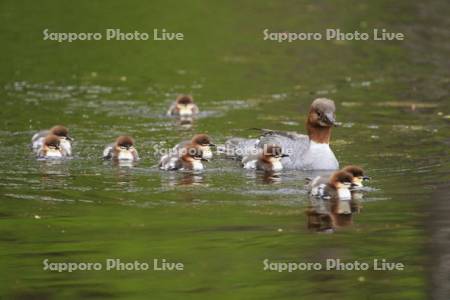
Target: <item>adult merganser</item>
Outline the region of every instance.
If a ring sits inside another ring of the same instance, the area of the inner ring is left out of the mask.
[[[339,168],[339,164],[334,154],[329,145],[331,134],[331,128],[337,125],[335,118],[335,105],[333,101],[325,98],[318,98],[312,102],[306,122],[306,127],[308,135],[299,134],[294,132],[286,132],[261,129],[262,135],[257,139],[249,139],[235,138],[228,140],[225,144],[225,151],[227,155],[243,158],[251,153],[254,153],[255,149],[261,148],[266,144],[275,144],[280,145],[289,156],[282,159],[283,166],[287,169],[316,170],[335,170]]]
[[[180,95],[173,104],[172,104],[167,112],[167,115],[172,116],[178,116],[182,117],[191,116],[195,115],[199,113],[199,109],[197,105],[194,103],[192,96],[186,95]]]
[[[69,136],[69,132],[67,128],[61,125],[57,125],[48,130],[43,130],[38,132],[33,135],[31,141],[31,145],[33,152],[38,153],[44,145],[44,141],[47,135],[51,134],[57,136],[60,140],[60,149],[64,152],[64,156],[72,156],[71,142],[73,139]]]
[[[351,193],[350,189],[352,186],[353,177],[350,173],[343,171],[338,171],[333,173],[326,184],[322,183],[318,181],[312,181],[308,186],[308,191],[310,195],[316,197],[326,199],[351,200]]]
[[[111,145],[106,146],[103,152],[103,159],[110,159],[120,161],[135,161],[139,160],[138,151],[134,148],[135,143],[132,137],[128,136],[119,136],[116,140],[114,144],[109,144]]]
[[[244,168],[249,169],[254,169],[272,172],[282,171],[283,167],[281,159],[288,156],[287,154],[283,154],[281,146],[275,145],[264,145],[264,146],[260,153],[256,156],[247,156],[243,159],[242,163]]]
[[[52,134],[48,134],[44,139],[41,147],[37,152],[37,157],[39,158],[52,159],[57,158],[62,158],[67,156],[66,152],[61,148],[61,139],[57,136]]]
[[[205,169],[201,161],[208,161],[207,159],[203,158],[203,154],[201,149],[195,145],[189,144],[190,145],[185,145],[180,153],[181,155],[174,156],[170,157],[163,157],[159,164],[160,169],[168,171],[173,170],[188,170],[199,171]]]

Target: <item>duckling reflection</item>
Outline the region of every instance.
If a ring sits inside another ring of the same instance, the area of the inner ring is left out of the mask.
[[[40,181],[42,185],[48,188],[64,188],[67,183],[67,178],[71,176],[70,168],[66,161],[62,160],[57,160],[53,159],[45,160],[38,160],[39,165],[38,167],[40,174]]]
[[[112,166],[116,167],[131,168],[137,165],[137,163],[136,161],[126,160],[112,160],[111,162]]]
[[[281,174],[279,172],[267,171],[261,171],[263,172],[258,172],[258,178],[261,179],[262,182],[266,184],[278,184],[282,182]]]
[[[114,184],[110,188],[114,189],[118,188],[122,190],[132,191],[138,189],[138,184],[137,186],[138,181],[136,177],[132,175],[135,174],[135,168],[134,168],[137,164],[137,162],[121,161],[113,161],[109,162],[112,166],[110,174]],[[106,161],[104,164],[108,164]]]
[[[183,172],[181,173],[170,173],[168,179],[168,184],[171,186],[194,186],[203,185],[204,183],[204,178],[201,172]]]
[[[359,201],[354,199],[348,200],[341,200],[337,198],[326,199],[311,197],[310,200],[310,204],[305,212],[307,216],[307,229],[314,230],[320,232],[331,233],[339,228],[348,227],[353,225],[353,214],[361,212],[361,206]]]
[[[177,125],[184,129],[190,129],[193,127],[194,123],[194,118],[191,116],[178,116],[177,121]]]
[[[309,183],[307,187],[310,195],[310,206],[306,212],[308,219],[308,228],[323,232],[333,232],[337,228],[351,226],[353,223],[353,213],[360,211],[359,201],[352,197],[351,188],[354,184],[354,177],[351,173],[344,171],[337,171],[330,176],[326,183],[321,182],[319,177]]]

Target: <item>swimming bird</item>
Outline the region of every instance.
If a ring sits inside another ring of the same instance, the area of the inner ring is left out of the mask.
[[[353,165],[349,165],[341,169],[341,171],[347,172],[353,175],[351,191],[358,188],[363,187],[363,181],[369,180],[371,178],[367,176],[366,176],[364,171],[361,167]],[[316,176],[316,177],[312,179],[308,178],[308,181],[312,184],[317,185],[321,184],[325,184],[329,181],[329,176],[326,176],[322,175],[320,176]]]
[[[199,113],[199,109],[197,105],[195,104],[193,99],[192,96],[186,95],[180,95],[173,104],[172,104],[167,112],[167,115],[172,116],[177,116],[184,117],[193,116]]]
[[[283,153],[282,148],[277,145],[265,145],[257,156],[247,156],[243,159],[242,164],[244,168],[249,169],[254,169],[273,172],[282,171],[283,167],[281,160],[284,157],[288,157],[288,155]]]
[[[211,147],[216,147],[211,141],[209,136],[205,134],[197,134],[189,141],[184,141],[176,145],[166,154],[161,157],[159,165],[161,169],[169,170],[177,168],[176,164],[179,164],[179,160],[184,153],[185,155],[186,147],[191,146],[200,149],[202,154],[202,158],[206,161],[211,159],[213,157],[213,153]]]
[[[138,152],[135,147],[134,148],[135,143],[132,137],[123,135],[118,137],[114,143],[106,146],[103,152],[103,159],[110,159],[120,161],[135,161],[139,160]]]
[[[351,200],[351,193],[350,189],[352,186],[353,177],[351,173],[343,171],[337,171],[332,174],[328,180],[326,184],[313,180],[307,187],[308,191],[310,195],[316,197],[326,199]]]
[[[65,126],[57,125],[48,130],[42,130],[38,132],[33,135],[31,141],[31,145],[33,152],[38,153],[43,147],[45,138],[50,134],[54,135],[58,137],[60,141],[60,149],[64,152],[64,156],[72,156],[72,150],[71,141],[74,141],[69,135],[69,130]]]
[[[289,132],[277,131],[266,129],[261,129],[262,135],[257,139],[232,138],[225,143],[224,151],[227,155],[245,159],[245,157],[254,153],[255,149],[261,148],[267,144],[276,144],[282,147],[283,151],[290,156],[282,158],[282,165],[287,169],[314,170],[335,170],[339,168],[339,164],[334,154],[329,145],[331,134],[331,128],[338,125],[335,119],[335,105],[332,100],[324,98],[318,98],[313,101],[310,107],[306,122],[307,135],[299,134],[295,132]]]
[[[189,144],[184,146],[181,152],[178,154],[180,155],[163,157],[159,164],[159,168],[163,170],[169,171],[174,170],[188,170],[199,171],[205,169],[201,161],[208,161],[207,159],[203,158],[203,154],[201,148],[195,145]]]
[[[42,146],[41,147],[37,152],[37,157],[40,158],[50,159],[57,158],[62,158],[67,156],[66,152],[61,148],[61,141],[60,137],[57,136],[52,134],[48,134],[43,140]]]
[[[182,149],[187,145],[191,144],[201,149],[202,150],[202,154],[204,159],[211,159],[213,156],[213,152],[211,148],[216,146],[216,145],[212,143],[211,139],[208,135],[204,134],[197,134],[193,136],[193,138],[189,141],[184,141],[176,145],[172,150],[173,152],[178,151]]]

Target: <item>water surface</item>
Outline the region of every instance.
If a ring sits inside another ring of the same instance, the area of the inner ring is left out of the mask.
[[[449,9],[445,1],[433,1],[427,7],[406,1],[348,2],[274,1],[222,3],[132,2],[126,5],[120,2],[61,4],[55,0],[24,4],[5,0],[1,5],[2,39],[0,155],[1,293],[2,298],[29,299],[85,298],[168,299],[190,298],[221,299],[319,299],[424,299],[430,290],[430,233],[426,230],[436,192],[448,181],[449,111],[448,32],[442,12]],[[308,172],[285,171],[276,179],[240,169],[237,162],[216,157],[201,174],[160,172],[154,146],[169,147],[200,132],[208,133],[218,145],[231,136],[257,137],[252,127],[302,131],[309,105],[316,97],[329,97],[337,102],[337,119],[344,125],[333,130],[332,147],[342,166],[353,163],[365,167],[372,179],[350,226],[339,228],[331,235],[308,229],[306,212],[311,208],[304,186]],[[322,31],[329,27],[362,31],[377,27],[403,32],[409,37],[406,42],[299,42],[291,45],[262,40],[264,27],[276,31]],[[185,32],[184,42],[117,42],[109,41],[65,43],[42,41],[43,28],[58,32],[102,31],[112,26],[127,30],[151,31],[156,28]],[[44,258],[56,262],[102,262],[109,257],[127,261],[151,261],[156,258],[185,263],[184,272],[123,272],[111,271],[60,273],[41,270]],[[346,271],[318,271],[283,273],[263,271],[263,260],[309,262],[322,261],[327,258],[370,263],[375,258],[404,263],[407,269],[400,272]],[[27,148],[33,132],[61,123],[69,127],[74,140],[74,159],[60,162],[37,161]],[[100,160],[103,146],[122,133],[134,136],[142,160],[133,167],[116,166]],[[179,93],[192,93],[203,111],[190,128],[180,127],[176,120],[164,117],[165,110]]]

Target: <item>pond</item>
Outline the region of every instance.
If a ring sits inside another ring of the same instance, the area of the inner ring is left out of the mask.
[[[442,253],[432,237],[440,223],[433,216],[448,209],[449,155],[449,55],[448,2],[436,0],[425,5],[406,1],[238,1],[181,3],[173,1],[133,2],[72,2],[45,1],[25,3],[7,0],[1,3],[2,43],[0,159],[1,189],[0,209],[1,299],[91,299],[110,298],[133,299],[284,299],[425,299],[430,293],[445,294],[433,259]],[[222,144],[230,137],[257,137],[254,127],[302,132],[310,103],[320,96],[336,101],[336,117],[343,125],[333,129],[331,146],[342,166],[353,164],[362,166],[371,178],[351,222],[328,234],[308,223],[308,212],[315,209],[306,193],[305,180],[312,172],[284,171],[276,178],[240,168],[239,162],[216,155],[201,173],[159,171],[157,148],[168,148],[198,133],[208,133],[216,144]],[[263,39],[266,27],[273,32],[324,32],[326,28],[340,28],[341,32],[365,31],[381,28],[406,34],[406,41],[308,41],[280,42]],[[65,124],[74,138],[74,159],[59,161],[37,161],[28,147],[33,133],[57,124]],[[183,33],[184,41],[129,41],[111,40],[62,42],[43,40],[43,32],[103,32],[108,28],[119,28],[123,32],[163,30]],[[328,259],[372,264],[375,259],[404,264],[404,271],[340,270],[318,270],[282,272],[264,270],[264,261],[308,263],[323,262]],[[134,136],[141,159],[135,166],[117,166],[101,159],[103,147],[122,133]],[[178,94],[192,94],[202,111],[189,128],[164,115],[168,107]],[[106,271],[104,262],[110,258],[126,263],[158,261],[159,268],[182,262],[184,271]],[[103,263],[102,270],[63,272],[43,270],[45,259],[49,262]]]

